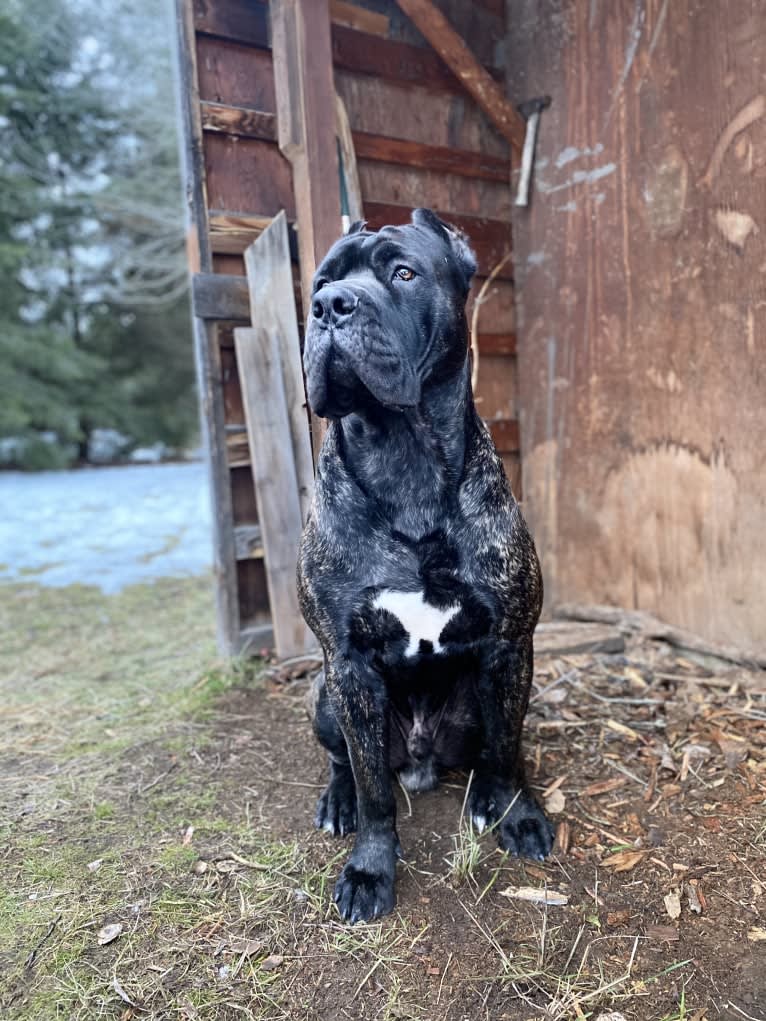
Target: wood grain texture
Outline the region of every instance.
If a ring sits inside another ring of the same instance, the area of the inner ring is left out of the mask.
[[[238,652],[240,626],[233,524],[233,509],[230,491],[220,352],[217,344],[215,328],[201,319],[194,317],[194,341],[195,363],[200,404],[202,445],[206,456],[213,498],[212,529],[213,562],[216,582],[216,612],[218,645],[226,656]],[[212,255],[209,244],[202,132],[199,111],[198,75],[194,29],[190,5],[184,0],[176,0],[176,29],[182,125],[182,155],[188,205],[187,212],[190,266],[192,271],[212,272]]]
[[[381,14],[344,0],[330,0],[329,5],[330,17],[333,23],[337,24],[369,34],[386,38],[389,30],[389,19],[385,14]]]
[[[289,430],[302,522],[306,520],[313,490],[313,467],[309,440],[307,407],[302,373],[300,339],[293,295],[293,284],[286,216],[281,211],[255,243],[248,248],[245,254],[252,323],[256,326],[264,326],[276,336],[276,349],[280,358],[282,386],[289,424]]]
[[[463,86],[516,150],[520,152],[524,144],[525,126],[523,119],[506,98],[501,88],[476,58],[460,36],[432,0],[397,0],[398,5],[411,19]]]
[[[248,108],[272,113],[276,112],[276,101],[271,50],[260,49],[225,39],[197,36],[197,56],[200,98],[204,101]]]
[[[269,215],[284,207],[291,218],[295,218],[296,200],[294,196],[290,166],[274,143],[207,132],[204,137],[205,166],[208,202],[211,208],[239,213]]]
[[[452,147],[430,145],[410,140],[356,131],[349,133],[357,159],[384,164],[418,168],[441,177],[446,174],[455,175],[477,181],[487,181],[502,184],[504,193],[508,191],[510,168],[507,158],[496,157]],[[204,101],[201,106],[202,128],[207,131],[272,142],[277,140],[277,115],[264,111]],[[503,199],[503,206],[510,212],[510,197]]]
[[[489,121],[465,91],[440,91],[427,88],[417,82],[402,83],[368,75],[348,72],[336,66],[335,73],[336,86],[346,105],[353,130],[383,136],[390,136],[436,146],[475,152],[509,161],[509,144]]]
[[[304,308],[309,300],[314,269],[341,231],[338,164],[335,130],[335,95],[330,38],[330,24],[327,0],[272,0],[272,18],[279,147],[292,165],[292,177],[298,233]]]
[[[266,567],[266,576],[276,652],[282,658],[298,655],[314,647],[316,641],[303,620],[298,603],[296,580],[297,553],[302,526],[301,513],[290,432],[290,424],[283,386],[279,328],[276,322],[254,328],[235,329],[235,344],[245,400],[249,444],[253,454],[252,467]],[[266,316],[258,316],[262,323],[269,322]]]
[[[513,0],[509,53],[513,95],[551,94],[553,103],[542,119],[532,208],[514,221],[520,316],[518,336],[525,503],[542,559],[549,603],[607,603],[650,612],[710,640],[766,649],[766,443],[766,373],[763,269],[766,259],[764,184],[766,177],[766,109],[757,98],[764,95],[766,8],[753,0],[731,0],[726,4],[652,0],[595,5],[582,0],[545,0]]]

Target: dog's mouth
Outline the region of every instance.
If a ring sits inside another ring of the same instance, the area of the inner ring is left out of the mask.
[[[304,358],[309,404],[316,415],[327,418],[341,418],[372,403],[396,410],[414,406],[419,402],[420,388],[414,372],[403,355],[384,343],[374,324],[364,333],[357,329],[317,326],[312,322],[307,330]]]

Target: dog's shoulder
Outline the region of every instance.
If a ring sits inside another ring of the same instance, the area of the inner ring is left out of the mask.
[[[472,440],[467,470],[460,491],[460,508],[469,526],[469,533],[479,571],[502,604],[505,623],[500,630],[517,633],[531,633],[541,612],[543,591],[541,571],[533,540],[511,488],[502,463],[486,426],[480,422]]]

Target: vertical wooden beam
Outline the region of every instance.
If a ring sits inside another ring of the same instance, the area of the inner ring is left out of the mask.
[[[219,647],[224,655],[235,655],[240,649],[240,621],[230,479],[227,461],[224,408],[220,354],[215,326],[194,317],[194,346],[201,419],[201,434],[207,462],[211,490],[213,530],[212,540],[216,588],[217,628]],[[192,0],[176,0],[177,54],[176,77],[183,130],[181,146],[185,180],[187,213],[187,240],[190,269],[195,272],[212,272],[212,259],[209,242],[203,147],[196,58],[196,44],[193,17]]]
[[[244,255],[250,299],[251,321],[254,327],[265,326],[276,335],[294,464],[294,471],[302,522],[306,520],[313,491],[313,471],[301,361],[299,333],[295,307],[286,215],[282,210],[255,242],[249,246]],[[246,374],[246,366],[240,363],[240,376],[244,392],[252,385]],[[251,446],[252,459],[256,462],[260,452]]]
[[[279,147],[292,164],[297,220],[304,314],[309,307],[311,282],[316,266],[341,232],[341,222],[336,134],[336,109],[328,0],[272,0],[272,46],[277,106]]]

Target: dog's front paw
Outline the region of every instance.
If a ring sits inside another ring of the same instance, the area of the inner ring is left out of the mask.
[[[542,860],[550,853],[554,839],[554,829],[532,795],[525,789],[484,778],[478,778],[472,786],[468,803],[472,821],[480,833],[486,827],[496,827],[499,846],[505,850],[520,857]]]
[[[343,869],[335,887],[334,898],[342,918],[352,924],[361,921],[368,921],[391,912],[395,904],[394,879],[398,843],[389,848],[376,842],[366,846],[357,846]]]
[[[345,835],[354,832],[357,826],[357,803],[355,785],[350,769],[347,773],[336,772],[318,800],[315,816],[315,826],[334,835]]]
[[[519,857],[542,860],[548,856],[553,846],[555,830],[532,795],[523,790],[498,824],[498,842],[502,848]]]

